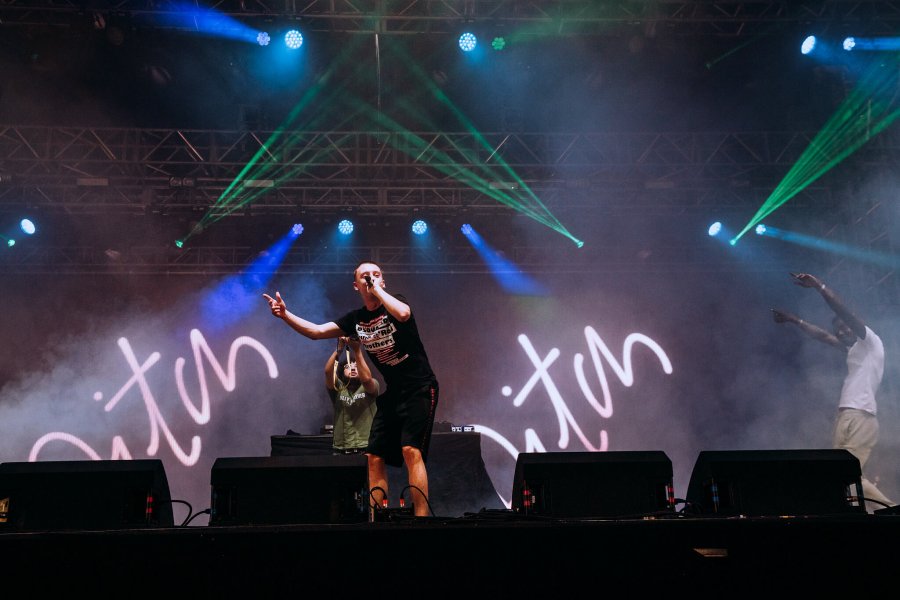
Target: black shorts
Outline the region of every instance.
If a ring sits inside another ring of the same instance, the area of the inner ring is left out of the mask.
[[[426,461],[431,438],[438,398],[438,385],[436,380],[419,387],[406,389],[388,387],[387,391],[376,399],[377,410],[371,427],[367,451],[384,459],[389,466],[403,466],[402,447],[407,446],[418,448]]]

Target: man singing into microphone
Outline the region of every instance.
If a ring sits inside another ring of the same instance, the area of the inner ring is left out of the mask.
[[[406,467],[415,516],[428,516],[431,511],[428,501],[428,478],[425,464],[438,400],[438,381],[431,367],[410,306],[403,295],[386,292],[384,278],[379,266],[371,262],[362,262],[354,271],[354,287],[360,295],[364,306],[349,312],[336,320],[321,324],[312,323],[290,312],[279,292],[273,297],[263,293],[274,316],[282,319],[297,332],[310,339],[325,339],[343,336],[357,336],[384,379],[387,390],[376,399],[377,410],[371,427],[367,449],[369,484],[375,506],[382,506],[388,495],[387,465]]]

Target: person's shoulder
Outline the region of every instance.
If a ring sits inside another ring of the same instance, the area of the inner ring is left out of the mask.
[[[359,320],[359,315],[365,311],[365,307],[358,307],[350,310],[345,313],[334,322],[340,327],[342,322],[351,321],[355,322]]]
[[[407,296],[401,292],[400,293],[392,294],[396,299],[410,307],[410,309],[412,308],[412,304]]]
[[[879,335],[870,327],[867,325],[865,326],[866,336],[866,340],[876,344],[882,344],[882,341]]]

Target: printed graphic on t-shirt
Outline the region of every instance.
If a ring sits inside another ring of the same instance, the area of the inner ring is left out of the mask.
[[[385,313],[368,322],[361,322],[356,325],[356,332],[362,344],[377,363],[390,366],[398,364],[407,358],[408,354],[400,356],[397,350],[395,335],[397,331],[395,324],[390,321],[389,317]]]
[[[346,407],[350,407],[354,406],[357,402],[366,399],[366,392],[361,389],[352,395],[346,394],[342,396],[342,401]]]

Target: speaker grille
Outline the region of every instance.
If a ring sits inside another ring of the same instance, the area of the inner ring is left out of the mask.
[[[323,456],[291,456],[219,458],[215,461],[211,475],[211,504],[210,525],[289,524],[294,523],[355,523],[368,521],[368,481],[367,460],[365,455],[327,455]]]
[[[851,498],[863,498],[859,460],[845,449],[828,449],[814,450],[802,449],[798,450],[700,451],[692,473],[686,498],[690,512],[705,515],[734,516],[802,516],[865,513],[864,501]]]
[[[0,530],[122,529],[126,528],[173,527],[173,514],[167,479],[162,461],[154,459],[140,460],[12,462],[0,464]]]
[[[620,451],[615,452],[576,452],[520,453],[517,458],[511,503],[513,510],[519,514],[560,518],[625,518],[674,511],[673,476],[672,463],[663,451]]]

